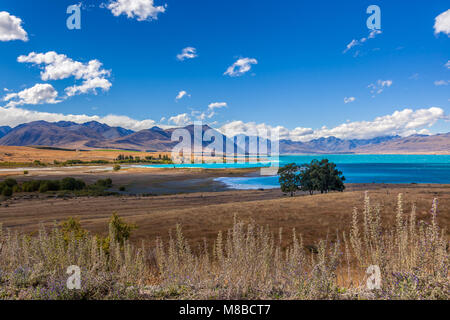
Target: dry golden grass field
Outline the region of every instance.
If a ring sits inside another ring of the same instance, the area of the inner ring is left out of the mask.
[[[149,156],[169,155],[167,152],[142,152],[118,150],[100,150],[78,151],[53,150],[43,149],[39,149],[31,147],[0,146],[0,162],[13,162],[26,163],[38,160],[44,163],[53,163],[54,160],[62,162],[69,160],[80,160],[84,161],[101,160],[106,160],[111,161],[117,158],[121,154],[144,157]]]
[[[260,225],[268,226],[275,234],[282,228],[284,245],[289,245],[293,228],[303,236],[305,245],[312,245],[318,240],[328,237],[333,239],[338,231],[348,231],[351,221],[352,207],[362,208],[365,190],[369,190],[372,204],[380,204],[383,221],[394,222],[398,192],[404,194],[405,216],[409,214],[412,204],[416,203],[418,219],[429,220],[433,198],[438,197],[438,219],[440,226],[445,227],[449,236],[450,224],[450,185],[349,185],[344,193],[317,194],[312,196],[300,195],[292,198],[285,196],[278,190],[252,191],[230,191],[145,197],[133,196],[87,197],[63,199],[43,196],[39,198],[25,199],[14,198],[2,202],[0,209],[0,221],[4,227],[27,232],[37,231],[40,222],[50,227],[55,221],[60,222],[70,217],[79,218],[82,226],[95,233],[106,234],[108,220],[112,213],[116,212],[128,222],[135,223],[138,227],[130,238],[136,243],[142,240],[151,245],[158,236],[167,241],[170,232],[178,223],[182,226],[184,235],[192,244],[201,243],[204,239],[213,242],[219,231],[225,231],[232,226],[234,214],[242,221],[253,221]]]

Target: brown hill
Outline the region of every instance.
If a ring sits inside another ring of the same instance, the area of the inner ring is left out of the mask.
[[[354,151],[355,153],[388,154],[450,154],[450,132],[445,134],[438,134],[429,136],[419,135],[415,135],[404,138],[398,138],[375,145],[357,147]]]
[[[42,146],[62,147],[67,148],[84,148],[87,144],[91,144],[97,141],[102,141],[114,137],[118,137],[130,134],[132,131],[117,127],[112,127],[96,122],[91,122],[80,124],[64,121],[52,123],[44,121],[36,121],[17,126],[11,130],[4,136],[0,140],[0,145],[11,146],[27,146],[31,145]]]

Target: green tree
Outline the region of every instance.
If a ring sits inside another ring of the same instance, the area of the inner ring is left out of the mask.
[[[299,190],[300,184],[300,169],[295,163],[291,163],[279,169],[278,171],[280,187],[283,192],[290,193],[291,197],[295,194],[295,192]]]
[[[61,189],[62,190],[69,190],[71,191],[76,190],[81,190],[85,188],[86,186],[85,182],[81,180],[78,180],[74,178],[70,177],[65,177],[67,178],[62,179],[60,183]]]
[[[306,191],[312,194],[316,191],[320,191],[322,193],[327,193],[330,191],[344,191],[345,187],[344,183],[345,179],[342,172],[336,169],[336,164],[332,163],[328,159],[324,159],[319,162],[318,160],[312,160],[310,164],[306,164],[302,165],[301,169],[300,178],[300,186],[301,190]]]
[[[128,240],[131,234],[132,230],[136,229],[137,227],[135,225],[126,223],[115,213],[114,212],[110,219],[109,226],[110,234],[114,235],[115,240],[122,245],[123,245],[126,240]]]
[[[319,175],[317,173],[317,164],[313,162],[312,163],[308,165],[304,165],[301,167],[300,180],[300,189],[303,191],[307,192],[311,195],[313,194],[315,190],[318,190],[320,181]]]
[[[3,183],[7,186],[12,188],[16,185],[18,184],[16,180],[11,178],[7,178]]]
[[[13,189],[11,187],[7,186],[5,186],[2,191],[2,195],[6,197],[8,197],[12,196],[13,192]]]

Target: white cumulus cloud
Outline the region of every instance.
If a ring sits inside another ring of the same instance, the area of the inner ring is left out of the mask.
[[[5,11],[0,11],[0,41],[8,41],[17,40],[28,41],[28,36],[27,32],[23,29],[22,25],[22,21],[20,18],[16,17]]]
[[[177,59],[181,61],[185,60],[186,59],[192,59],[197,57],[198,56],[197,53],[196,48],[192,47],[187,47],[183,49],[181,53],[177,55]]]
[[[168,122],[177,126],[183,126],[189,124],[191,121],[191,119],[187,113],[183,113],[175,116],[170,117],[168,120]]]
[[[6,95],[3,99],[3,101],[7,101],[9,103],[4,107],[13,107],[21,105],[34,105],[47,103],[50,104],[55,104],[61,102],[60,100],[56,100],[58,93],[51,84],[37,84],[32,87],[25,89],[17,93],[10,93]]]
[[[140,120],[133,119],[126,116],[114,115],[108,115],[103,117],[96,115],[90,116],[83,114],[67,114],[43,112],[14,107],[6,108],[0,106],[0,125],[12,126],[13,127],[23,123],[41,120],[51,122],[66,121],[70,121],[78,123],[83,123],[91,121],[95,121],[106,124],[110,126],[117,126],[136,131],[150,128],[157,124],[155,121],[150,119]]]
[[[258,62],[256,59],[252,58],[240,58],[234,63],[229,67],[227,69],[224,74],[224,75],[228,75],[233,77],[236,76],[240,76],[244,74],[249,71],[250,71],[252,63],[253,64],[257,64]]]
[[[448,9],[448,10],[442,13],[435,18],[434,30],[436,35],[442,32],[446,34],[450,37],[450,9]]]
[[[315,130],[310,128],[297,127],[293,131],[281,126],[273,127],[264,123],[258,124],[253,122],[245,123],[241,121],[234,121],[223,125],[219,130],[227,136],[233,136],[243,134],[248,135],[252,135],[256,132],[263,132],[267,130],[278,132],[280,139],[287,139],[304,142],[320,138],[333,136],[342,139],[368,139],[383,136],[394,135],[407,136],[422,132],[436,123],[438,120],[447,118],[442,108],[432,107],[431,108],[414,110],[410,109],[405,109],[400,111],[396,111],[392,114],[378,117],[371,121],[362,121],[348,122],[332,128],[323,127]]]
[[[167,5],[159,6],[155,6],[154,0],[112,0],[107,6],[114,16],[119,16],[124,13],[128,18],[135,18],[139,21],[152,20],[157,20],[160,13],[165,13]]]
[[[100,88],[104,91],[108,91],[111,87],[112,85],[110,81],[104,78],[96,77],[97,78],[93,78],[85,80],[82,84],[77,86],[77,85],[69,87],[65,89],[67,96],[73,96],[79,94],[85,94],[91,91],[95,94],[96,92],[95,88],[96,89]]]
[[[208,109],[212,110],[214,109],[218,109],[222,108],[227,107],[227,103],[225,102],[213,102],[215,103],[211,103],[208,105]]]
[[[73,60],[65,55],[63,54],[59,54],[53,51],[50,51],[46,53],[38,53],[32,52],[27,55],[22,55],[17,58],[18,62],[23,63],[32,63],[36,65],[43,65],[41,73],[41,79],[44,81],[65,79],[73,76],[77,80],[83,80],[82,84],[66,88],[66,92],[67,96],[72,96],[76,94],[84,94],[92,91],[95,93],[98,88],[108,91],[112,85],[106,78],[110,76],[110,71],[102,68],[102,63],[95,59],[85,63]]]

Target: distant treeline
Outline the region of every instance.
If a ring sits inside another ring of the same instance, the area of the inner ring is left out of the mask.
[[[74,192],[79,195],[102,195],[113,194],[109,192],[104,191],[112,187],[112,180],[109,178],[105,179],[101,179],[91,185],[87,185],[84,181],[70,177],[68,177],[61,180],[34,180],[18,183],[15,179],[9,178],[0,183],[0,194],[6,197],[11,197],[14,193],[27,192],[38,192],[42,193],[63,191],[64,192]]]
[[[115,159],[115,163],[164,163],[164,164],[168,163],[172,163],[171,159],[167,155],[163,155],[163,157],[160,153],[157,158],[152,156],[146,156],[142,158],[139,156],[125,155],[121,154]]]

